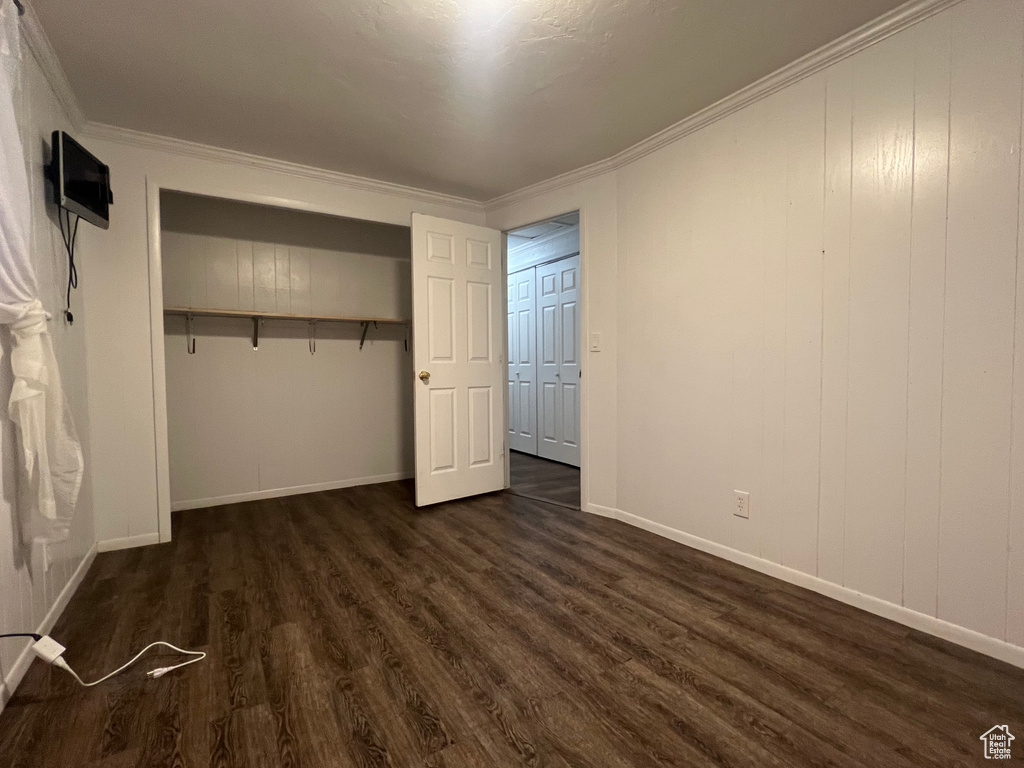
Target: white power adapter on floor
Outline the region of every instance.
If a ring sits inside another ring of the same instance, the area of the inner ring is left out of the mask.
[[[197,657],[173,666],[157,668],[148,672],[147,676],[151,678],[158,678],[174,670],[202,660],[206,657],[206,653],[201,651],[188,651],[162,641],[155,642],[147,646],[127,663],[105,676],[91,683],[85,683],[67,663],[63,657],[66,648],[50,637],[44,635],[34,642],[31,648],[34,654],[47,663],[57,666],[70,674],[84,687],[92,687],[107,680],[125,670],[133,664],[150,649],[159,646],[164,646],[179,653]]]
[[[44,636],[31,646],[32,651],[41,659],[46,662],[52,664],[56,663],[57,659],[63,654],[66,648],[48,636]]]

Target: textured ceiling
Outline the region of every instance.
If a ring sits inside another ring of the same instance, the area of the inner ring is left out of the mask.
[[[610,156],[901,4],[897,0],[422,0],[31,0],[89,120],[484,200]]]

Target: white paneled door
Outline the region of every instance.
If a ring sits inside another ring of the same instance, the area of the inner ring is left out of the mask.
[[[504,488],[504,460],[505,370],[501,298],[504,285],[500,231],[419,214],[412,214],[412,250],[415,400],[415,471],[417,507]]]
[[[535,268],[531,268],[508,275],[508,372],[509,448],[534,455],[538,452],[537,428],[536,314]]]
[[[537,455],[576,466],[580,466],[580,391],[579,306],[580,286],[579,273],[580,259],[577,255],[536,267],[537,315],[538,437]]]

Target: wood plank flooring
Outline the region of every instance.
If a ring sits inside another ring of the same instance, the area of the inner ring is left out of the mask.
[[[207,660],[152,681],[144,671],[173,662],[159,655],[106,684],[84,691],[65,673],[36,661],[0,719],[0,765],[16,767],[133,768],[144,766],[405,766],[417,768],[472,766],[733,766],[940,767],[985,765],[979,735],[1004,722],[1024,745],[1024,672],[614,521],[501,493],[416,511],[408,484],[393,483],[174,514],[174,543],[99,555],[52,635],[67,646],[66,660],[86,679],[95,679],[156,638],[209,652]]]
[[[579,468],[516,451],[510,451],[511,491],[516,494],[537,500],[548,501],[575,509],[579,509],[581,505],[581,481]]]

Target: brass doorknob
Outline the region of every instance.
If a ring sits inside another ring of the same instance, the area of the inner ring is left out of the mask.
[[[419,374],[419,379],[425,383],[429,381],[430,377],[430,373],[426,371],[421,371]]]

